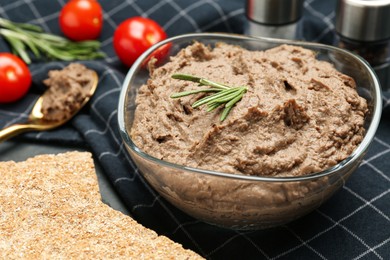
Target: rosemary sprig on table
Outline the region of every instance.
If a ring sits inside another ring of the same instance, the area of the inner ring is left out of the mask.
[[[71,41],[66,38],[44,32],[42,28],[36,25],[24,23],[16,23],[0,17],[0,34],[10,45],[13,53],[21,57],[28,65],[32,62],[29,54],[28,49],[38,58],[41,58],[41,54],[43,54],[48,58],[66,61],[79,60],[83,60],[101,58],[105,56],[102,52],[98,51],[100,47],[100,41],[89,41],[75,42]]]
[[[199,83],[202,86],[208,86],[211,88],[205,88],[187,91],[175,93],[171,95],[171,98],[178,98],[186,96],[201,93],[215,92],[212,94],[204,97],[198,100],[192,104],[192,107],[195,108],[202,105],[207,105],[207,110],[208,112],[212,111],[220,106],[224,106],[220,119],[222,121],[224,121],[228,115],[235,104],[240,101],[247,90],[247,87],[231,87],[224,84],[217,83],[213,81],[206,79],[190,75],[184,74],[173,74],[171,77],[175,79],[185,80]]]

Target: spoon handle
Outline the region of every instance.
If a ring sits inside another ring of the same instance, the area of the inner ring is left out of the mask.
[[[0,130],[0,143],[9,139],[21,133],[34,130],[37,130],[35,126],[30,124],[15,124]]]

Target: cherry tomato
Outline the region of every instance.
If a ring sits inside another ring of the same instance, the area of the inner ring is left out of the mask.
[[[167,38],[166,34],[162,27],[157,23],[151,19],[142,17],[133,17],[124,21],[119,25],[115,31],[113,39],[113,43],[115,51],[120,60],[127,66],[130,67],[139,56],[150,47],[156,43]]]
[[[23,97],[26,94],[30,87],[32,79],[30,72],[26,64],[18,57],[10,53],[0,53],[0,103],[6,103],[16,101]]]
[[[168,54],[172,44],[170,43],[168,43],[161,46],[155,50],[145,59],[141,65],[141,66],[146,67],[151,59],[151,58],[155,58],[157,60],[156,64],[159,64],[167,55]]]
[[[59,19],[60,27],[65,36],[72,40],[76,41],[91,40],[96,39],[100,34],[102,29],[103,21],[102,8],[100,4],[95,0],[72,0],[64,5],[60,13]]]

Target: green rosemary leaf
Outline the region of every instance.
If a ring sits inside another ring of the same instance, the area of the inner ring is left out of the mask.
[[[99,49],[100,47],[100,42],[95,40],[84,40],[86,41],[76,42],[71,42],[71,44],[69,45],[74,46],[74,44],[77,48],[77,46],[81,46],[85,48]]]
[[[12,22],[3,18],[0,18],[0,27],[12,29],[14,30],[19,28],[21,29],[38,32],[43,32],[43,29],[40,27],[36,25],[24,23],[20,23]]]
[[[47,41],[49,41],[52,43],[62,43],[60,44],[68,43],[68,41],[67,39],[60,36],[55,35],[46,33],[32,32],[24,32],[33,37],[39,37],[39,39]]]
[[[235,88],[234,87],[235,91],[231,93],[221,97],[214,100],[212,101],[215,102],[224,103],[228,102],[234,98],[241,93],[242,89],[243,88]]]
[[[41,57],[39,49],[32,43],[30,41],[26,41],[23,43],[25,43],[37,58],[40,58]]]
[[[9,36],[6,37],[6,38],[9,42],[13,49],[15,55],[17,55],[21,57],[26,63],[31,62],[31,61],[26,51],[24,46],[21,42],[16,39],[13,38]]]
[[[177,79],[190,81],[200,83],[201,78],[186,74],[174,74],[171,76],[173,79]]]
[[[222,103],[215,103],[211,104],[208,104],[208,107],[206,111],[209,112],[213,111],[214,110],[220,106],[224,104]]]
[[[230,112],[232,108],[232,106],[230,107],[225,107],[225,108],[222,112],[221,114],[220,121],[224,121]]]
[[[43,32],[43,29],[40,27],[36,25],[24,23],[15,23],[17,27],[21,28],[21,29],[30,31],[39,32]]]
[[[4,36],[5,37],[10,37],[21,40],[22,41],[27,41],[29,40],[27,36],[26,35],[22,35],[18,33],[7,28],[1,28],[0,30],[0,34]]]
[[[241,100],[243,96],[246,91],[242,90],[244,91],[239,92],[239,94],[228,102],[229,103],[226,103],[225,107],[231,107],[236,103]]]

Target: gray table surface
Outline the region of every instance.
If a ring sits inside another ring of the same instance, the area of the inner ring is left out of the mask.
[[[41,144],[10,140],[0,143],[0,161],[13,161],[17,162],[25,160],[36,155],[45,154],[56,154],[65,152],[70,151],[88,151],[87,149],[78,147],[70,146],[62,146],[46,144]],[[104,174],[97,160],[94,159],[95,167],[99,185],[99,189],[102,197],[102,201],[109,205],[114,209],[122,212],[125,214],[130,215],[129,213],[120,199],[117,195],[111,184]]]

